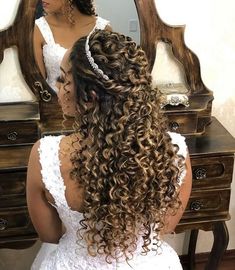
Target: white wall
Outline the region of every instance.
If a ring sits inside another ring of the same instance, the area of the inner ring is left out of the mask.
[[[171,25],[181,25],[186,24],[185,35],[185,40],[186,44],[199,58],[201,65],[202,78],[206,86],[214,92],[213,111],[213,115],[216,116],[232,135],[235,136],[235,85],[234,81],[235,61],[235,22],[234,18],[235,4],[235,0],[199,0],[195,1],[189,0],[155,0],[158,12],[163,21]],[[232,192],[230,211],[232,218],[227,224],[229,229],[230,239],[228,249],[235,249],[235,177],[233,177]],[[197,252],[205,252],[210,250],[212,241],[212,232],[200,232],[197,248]],[[181,253],[185,250],[182,244],[183,239],[188,236],[178,235],[171,239],[178,252]],[[172,66],[167,69],[172,69],[170,73],[175,80],[179,79],[178,70]],[[167,60],[161,59],[158,63],[158,69],[163,70]],[[162,76],[166,74],[162,71],[158,74],[156,68],[153,72],[153,77]]]
[[[0,31],[7,29],[10,25],[11,26],[15,18],[18,9],[19,3],[22,1],[20,0],[11,0],[6,3],[6,0],[0,0]]]
[[[23,76],[21,72],[18,57],[18,52],[17,48],[11,47],[13,48],[7,48],[4,52],[4,57],[2,62],[0,65],[0,103],[7,102],[13,102],[30,101],[35,99],[34,95],[28,87],[24,80]],[[11,0],[6,2],[6,0],[0,0],[0,31],[3,31],[9,28],[13,23],[15,19],[18,8],[21,1],[19,0]]]
[[[4,52],[4,57],[2,62],[0,65],[0,103],[7,102],[16,102],[31,101],[35,99],[35,97],[32,92],[29,88],[24,79],[20,68],[20,64],[18,58],[18,51],[16,47],[6,48]]]

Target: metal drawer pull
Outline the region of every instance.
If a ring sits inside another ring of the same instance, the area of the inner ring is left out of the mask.
[[[202,168],[197,168],[194,172],[195,179],[197,180],[201,180],[206,178],[207,177],[207,173],[206,169]]]
[[[176,122],[170,122],[169,124],[170,130],[175,131],[179,129],[179,124]]]
[[[203,204],[199,201],[193,201],[190,205],[190,210],[197,211],[199,211],[201,209],[202,205]]]
[[[2,231],[6,229],[8,224],[7,220],[0,218],[0,231]]]
[[[13,131],[15,132],[9,132],[7,135],[7,139],[13,141],[15,141],[16,140],[18,135],[17,132]]]

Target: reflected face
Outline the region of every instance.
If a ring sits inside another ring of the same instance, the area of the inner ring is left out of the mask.
[[[71,50],[67,50],[66,54],[64,56],[60,66],[61,72],[60,76],[57,80],[56,86],[59,90],[58,95],[58,101],[62,108],[63,113],[68,116],[72,116],[71,117],[75,116],[76,110],[76,101],[75,86],[71,70],[71,65],[69,61],[69,56],[71,52]]]
[[[45,12],[49,14],[52,13],[58,13],[63,11],[66,4],[66,0],[42,0],[42,5]]]

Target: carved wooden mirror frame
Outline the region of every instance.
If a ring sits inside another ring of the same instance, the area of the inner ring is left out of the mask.
[[[184,43],[184,26],[180,27],[173,27],[166,24],[160,19],[156,9],[154,0],[133,0],[136,6],[140,24],[140,34],[141,38],[140,43],[142,47],[145,51],[149,60],[150,66],[150,70],[152,70],[156,54],[156,46],[157,42],[162,41],[167,43],[172,47],[172,51],[174,55],[183,66],[185,74],[186,81],[190,89],[189,98],[191,106],[187,109],[180,107],[167,108],[165,111],[169,114],[192,111],[200,111],[197,116],[199,120],[197,129],[195,133],[202,133],[205,127],[211,120],[211,106],[213,98],[212,92],[206,88],[201,78],[200,67],[199,61],[197,57]],[[0,32],[0,40],[2,41],[0,45],[0,64],[3,58],[3,51],[7,48],[14,46],[18,48],[19,61],[25,80],[29,87],[36,96],[39,102],[42,128],[45,132],[53,130],[58,130],[58,126],[61,121],[62,116],[58,112],[60,109],[57,103],[57,98],[47,90],[48,86],[40,73],[34,58],[33,49],[33,37],[34,17],[37,1],[33,0],[25,0],[20,3],[16,17],[13,25],[4,31]]]

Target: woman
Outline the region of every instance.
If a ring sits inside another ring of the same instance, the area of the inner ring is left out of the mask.
[[[86,38],[79,39],[65,55],[61,64],[61,74],[58,80],[58,98],[64,114],[74,118],[74,132],[68,136],[50,136],[40,139],[33,147],[30,156],[27,179],[27,199],[30,216],[41,241],[58,244],[53,252],[46,255],[39,269],[87,270],[96,269],[131,269],[138,270],[172,269],[177,270],[182,268],[177,255],[171,247],[163,241],[164,234],[173,232],[181,217],[186,206],[191,190],[191,168],[186,145],[181,135],[167,132],[164,120],[160,113],[157,93],[151,87],[151,77],[147,70],[148,63],[144,52],[128,37],[107,31],[94,31]]]
[[[56,79],[59,75],[59,67],[62,59],[67,49],[71,47],[78,38],[88,35],[94,27],[98,29],[110,29],[109,22],[95,15],[95,9],[93,4],[93,0],[43,0],[42,3],[45,15],[35,21],[34,40],[34,44],[35,58],[38,64],[41,73],[53,90],[57,91],[55,84],[56,84]]]

